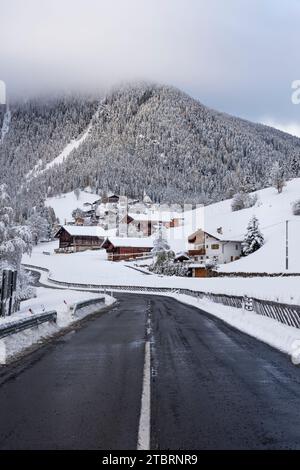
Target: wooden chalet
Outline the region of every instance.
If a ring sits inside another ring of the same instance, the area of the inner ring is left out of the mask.
[[[106,249],[108,256],[108,260],[115,261],[128,260],[137,258],[149,253],[153,247],[153,240],[150,238],[137,238],[131,237],[127,238],[123,237],[109,237],[102,243],[102,248]]]
[[[134,226],[137,232],[142,232],[144,237],[148,237],[155,233],[159,225],[164,227],[168,229],[169,228],[179,227],[182,223],[183,220],[181,215],[176,217],[171,215],[170,213],[156,211],[151,213],[127,213],[121,221],[122,224]]]
[[[108,195],[104,195],[101,200],[101,202],[105,204],[109,203],[116,204],[119,202],[120,197],[117,195],[113,193],[109,193]]]
[[[68,225],[60,227],[55,236],[59,241],[59,248],[55,251],[58,253],[69,253],[88,250],[95,249],[100,249],[103,242],[105,238],[105,231],[101,227],[95,226],[88,226]]]

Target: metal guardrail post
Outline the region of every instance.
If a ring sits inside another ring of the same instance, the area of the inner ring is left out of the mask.
[[[253,299],[248,297],[249,296],[244,296],[243,301],[243,306],[245,310],[249,311],[253,311]]]

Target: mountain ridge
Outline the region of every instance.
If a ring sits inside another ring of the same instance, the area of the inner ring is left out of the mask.
[[[101,190],[112,190],[136,197],[140,196],[144,190],[156,201],[189,202],[211,202],[231,197],[233,193],[243,189],[247,191],[259,189],[268,185],[269,168],[275,160],[280,162],[288,178],[299,176],[300,139],[268,126],[255,123],[211,109],[173,86],[144,83],[128,84],[113,89],[101,100],[95,98],[90,100],[69,98],[62,102],[58,100],[57,105],[29,104],[12,107],[12,118],[10,130],[0,148],[0,163],[4,168],[4,174],[11,177],[30,171],[40,160],[42,168],[57,157],[72,140],[78,138],[92,121],[91,129],[88,136],[78,148],[73,150],[61,165],[51,167],[23,186],[23,194],[40,192],[39,188],[44,188],[44,193],[40,199],[80,187],[90,186],[97,192]],[[19,147],[25,142],[28,151],[28,140],[30,141],[29,156]],[[42,128],[45,137],[41,139],[39,133]],[[26,117],[24,126],[22,120],[24,113]]]

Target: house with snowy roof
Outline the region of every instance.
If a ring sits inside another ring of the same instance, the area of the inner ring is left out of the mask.
[[[191,234],[188,238],[188,254],[191,259],[200,263],[204,263],[208,260],[216,261],[219,264],[225,264],[239,259],[242,252],[242,239],[238,237],[232,237],[229,235],[224,235],[222,227],[218,227],[215,231],[208,231],[200,229]]]
[[[166,228],[177,227],[183,224],[183,219],[182,214],[177,213],[158,211],[149,211],[145,213],[134,213],[130,212],[124,216],[121,221],[122,227],[120,234],[130,236],[137,236],[139,232],[143,237],[148,237],[152,235],[156,232],[159,225]]]
[[[60,227],[54,237],[59,240],[59,248],[55,251],[58,253],[69,253],[82,251],[94,249],[100,249],[107,235],[111,234],[115,234],[115,231],[105,231],[102,227],[98,226],[87,226],[69,225],[65,225]]]
[[[150,253],[153,247],[153,239],[149,237],[141,237],[137,238],[131,237],[109,237],[104,240],[102,247],[107,250],[108,260],[113,261],[117,261],[134,259],[138,257],[142,257]]]

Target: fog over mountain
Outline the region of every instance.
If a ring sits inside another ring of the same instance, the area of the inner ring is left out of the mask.
[[[256,121],[272,121],[275,125],[290,130],[299,120],[300,107],[291,104],[291,82],[299,78],[298,45],[300,41],[299,19],[300,13],[300,2],[296,0],[285,2],[278,0],[191,0],[110,0],[53,0],[49,1],[31,0],[0,0],[1,25],[0,32],[0,79],[5,80],[10,96],[27,97],[45,93],[105,90],[121,81],[146,80],[173,85],[183,90],[206,105],[234,115]]]
[[[276,161],[280,163],[287,177],[299,176],[300,164],[300,139],[265,126],[252,123],[208,108],[181,91],[173,87],[149,83],[136,83],[116,88],[103,97],[68,96],[45,101],[37,100],[12,105],[9,128],[0,147],[1,182],[10,181],[11,195],[17,195],[15,201],[25,217],[33,204],[41,204],[46,197],[89,186],[96,192],[110,190],[136,197],[142,196],[144,189],[154,201],[177,202],[199,202],[206,203],[227,198],[241,190],[249,191],[268,186],[271,165]],[[61,158],[58,165],[54,161],[71,141],[82,138],[81,144],[67,155],[63,162]]]

